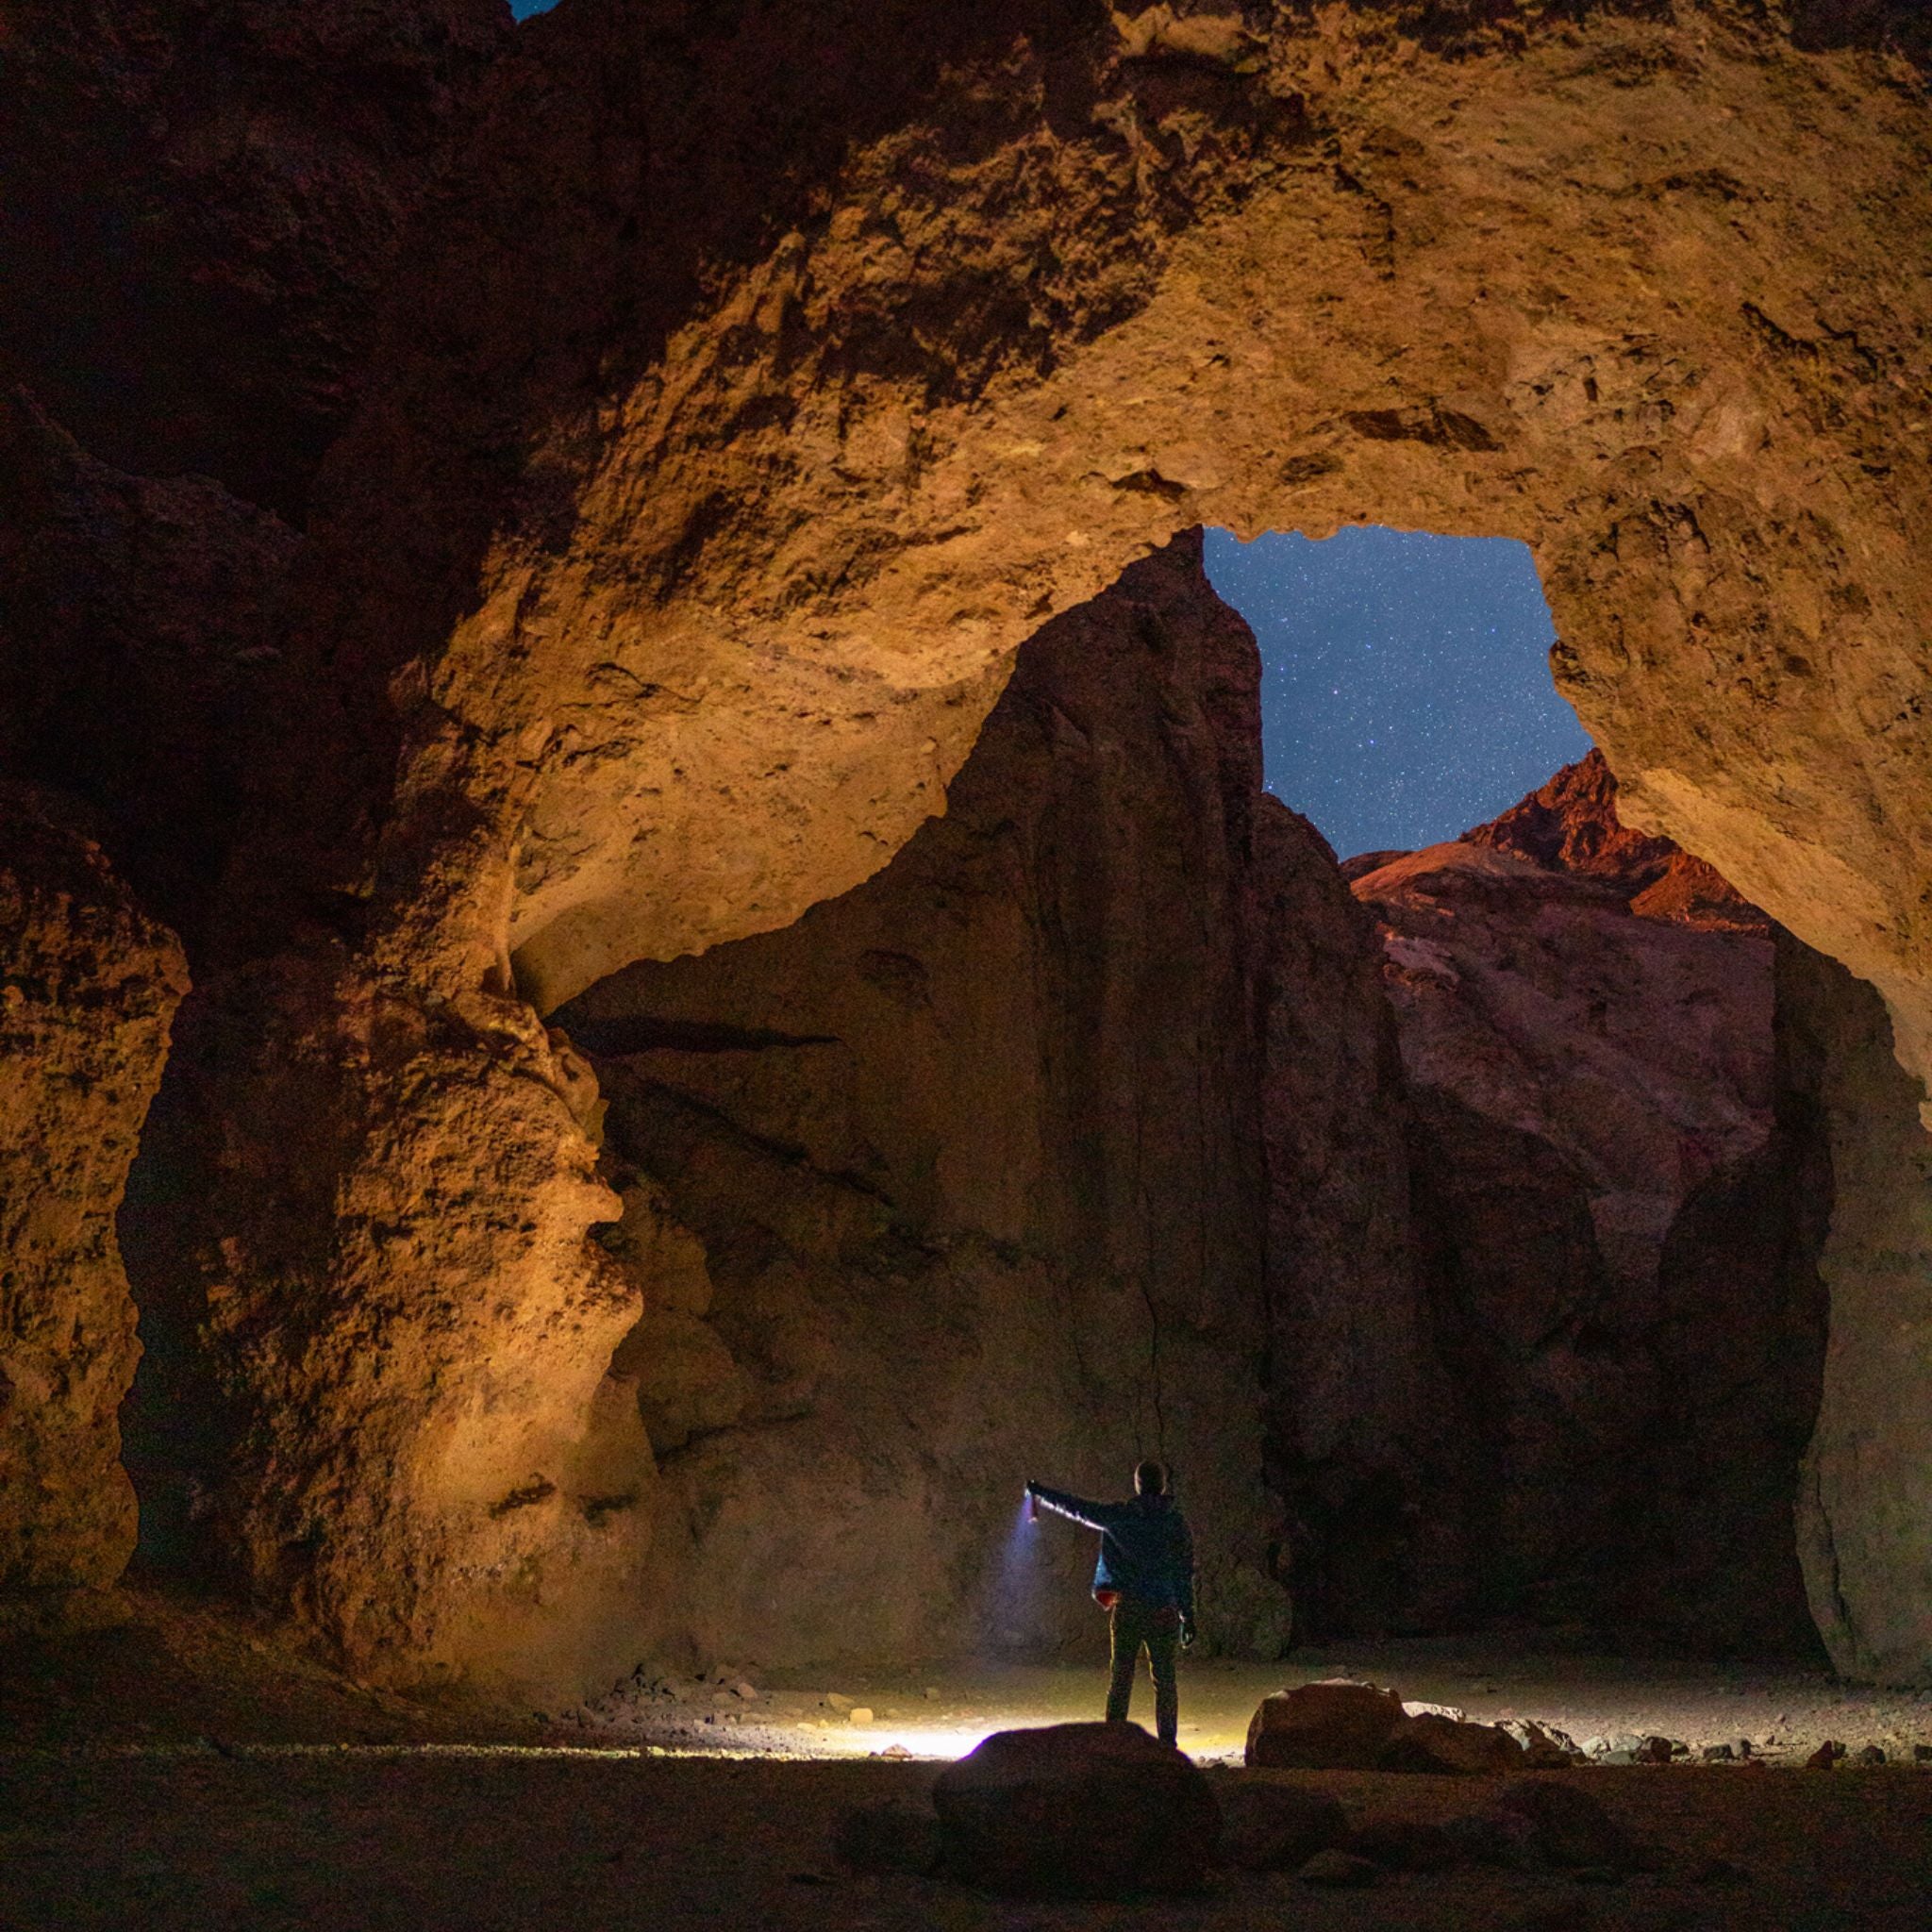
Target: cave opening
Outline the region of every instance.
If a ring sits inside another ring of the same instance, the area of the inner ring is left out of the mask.
[[[1254,629],[1261,657],[1264,774],[1268,789],[1316,824],[1343,861],[1379,851],[1411,851],[1452,839],[1491,819],[1588,754],[1592,743],[1549,675],[1555,626],[1528,545],[1507,538],[1455,537],[1356,524],[1318,541],[1293,532],[1269,532],[1246,543],[1224,528],[1208,531],[1205,558],[1209,584]]]

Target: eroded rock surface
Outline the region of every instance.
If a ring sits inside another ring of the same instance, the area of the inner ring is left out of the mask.
[[[0,1424],[6,1441],[5,1481],[0,1481],[0,1624],[61,1622],[99,1614],[135,1543],[135,1497],[120,1461],[118,1408],[135,1369],[135,1311],[116,1242],[114,1217],[167,1050],[171,1019],[188,983],[176,939],[137,905],[85,827],[85,816],[51,792],[0,784]]]
[[[1268,1572],[1259,1366],[1266,1339],[1257,997],[1263,975],[1253,852],[1259,791],[1258,664],[1251,634],[1206,586],[1197,535],[1132,568],[1115,590],[1034,637],[938,818],[874,878],[787,928],[675,963],[635,965],[573,1002],[558,1018],[603,1068],[612,1148],[656,1183],[705,1244],[713,1293],[643,1280],[652,1307],[617,1364],[636,1375],[677,1524],[689,1526],[689,1571],[661,1593],[688,1641],[771,1659],[1005,1641],[1033,1646],[1093,1636],[1089,1542],[1039,1527],[1016,1573],[1001,1573],[1021,1485],[1036,1474],[1099,1495],[1122,1491],[1140,1456],[1167,1456],[1200,1525],[1204,1628],[1214,1642],[1272,1655],[1287,1637],[1287,1601]]]
[[[427,191],[467,91],[508,33],[505,0],[409,0],[374,7],[358,0],[234,0],[170,7],[151,0],[25,0],[10,8],[0,60],[9,109],[0,138],[0,171],[9,185],[0,221],[0,261],[10,296],[0,315],[0,384],[22,383],[100,459],[125,472],[165,478],[191,472],[298,523],[315,466],[351,408],[400,235]]]
[[[1803,1174],[1791,1138],[1774,1140],[1772,944],[1764,920],[1697,859],[1621,827],[1607,771],[1595,756],[1464,840],[1391,860],[1355,879],[1354,891],[1379,918],[1407,1079],[1423,1292],[1458,1426],[1445,1479],[1462,1519],[1471,1607],[1607,1626],[1659,1627],[1679,1642],[1776,1645],[1803,1640],[1796,1569],[1781,1509],[1816,1403],[1818,1294],[1789,1248],[1780,1193]]]
[[[225,857],[245,822],[251,776],[286,702],[275,681],[279,592],[301,540],[279,519],[201,476],[159,480],[125,474],[94,459],[22,391],[0,396],[0,760],[8,771],[89,801],[118,869],[194,950],[212,916]]]

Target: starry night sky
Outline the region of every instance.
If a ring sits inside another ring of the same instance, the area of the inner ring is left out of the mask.
[[[1269,790],[1316,823],[1341,858],[1371,850],[1417,847],[1449,839],[1494,815],[1590,749],[1591,741],[1553,686],[1546,659],[1554,630],[1528,547],[1504,539],[1459,539],[1372,526],[1350,527],[1319,543],[1294,534],[1269,534],[1247,545],[1222,529],[1207,533],[1207,568],[1212,585],[1253,626],[1261,651],[1265,774]]]

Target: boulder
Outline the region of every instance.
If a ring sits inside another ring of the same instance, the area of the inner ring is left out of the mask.
[[[1376,1754],[1376,1769],[1447,1774],[1507,1774],[1524,1768],[1524,1747],[1498,1727],[1429,1714],[1404,1719]]]
[[[1341,1803],[1330,1794],[1267,1776],[1248,1776],[1220,1788],[1218,1794],[1223,1822],[1223,1854],[1225,1864],[1246,1871],[1274,1871],[1297,1869],[1315,1854],[1340,1846],[1347,1833],[1347,1821]]]
[[[1207,1779],[1185,1756],[1129,1724],[1079,1723],[996,1733],[939,1775],[933,1800],[945,1840],[946,1869],[961,1881],[1001,1892],[1045,1896],[1120,1897],[1141,1892],[1180,1893],[1199,1889],[1219,1852],[1222,1817]]]
[[[1387,1814],[1370,1814],[1362,1819],[1341,1843],[1341,1849],[1355,1857],[1367,1858],[1387,1871],[1431,1872],[1446,1869],[1463,1856],[1462,1849],[1441,1824]]]
[[[1303,1866],[1298,1874],[1303,1882],[1329,1888],[1359,1888],[1374,1884],[1380,1875],[1380,1868],[1372,1860],[1338,1849],[1318,1853]]]
[[[1491,1810],[1506,1819],[1525,1821],[1531,1828],[1533,1845],[1543,1862],[1565,1869],[1627,1871],[1637,1868],[1639,1857],[1635,1843],[1594,1797],[1573,1782],[1538,1779],[1521,1779],[1500,1791]]]
[[[1329,1680],[1269,1694],[1257,1708],[1250,1724],[1244,1757],[1250,1767],[1284,1769],[1370,1769],[1376,1764],[1380,1751],[1406,1718],[1399,1694],[1362,1683]]]

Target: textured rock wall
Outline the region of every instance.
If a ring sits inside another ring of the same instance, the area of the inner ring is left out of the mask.
[[[1353,890],[1379,919],[1407,1075],[1422,1282],[1451,1413],[1424,1516],[1458,1523],[1462,1614],[1513,1613],[1728,1651],[1802,1647],[1809,1641],[1790,1517],[1798,1457],[1817,1412],[1823,1311],[1807,1204],[1819,1141],[1795,1096],[1774,1121],[1772,945],[1763,918],[1699,860],[1620,825],[1614,779],[1596,754],[1465,840],[1386,862],[1356,879]]]
[[[1409,1111],[1392,1012],[1383,989],[1380,932],[1352,895],[1320,833],[1272,797],[1261,800],[1257,827],[1257,879],[1264,953],[1262,1134],[1270,1183],[1266,1237],[1270,1318],[1268,1475],[1281,1509],[1276,1564],[1291,1589],[1300,1638],[1434,1625],[1459,1607],[1462,1575],[1452,1519],[1430,1507],[1450,1406],[1425,1309],[1419,1297],[1406,1123]]]
[[[493,28],[478,8],[210,8],[124,20],[45,4],[8,26],[9,236],[27,259],[5,349],[99,455],[139,471],[192,461],[291,510],[351,389],[365,399],[322,485],[282,702],[221,923],[257,966],[210,1007],[205,1118],[265,1136],[270,1172],[314,1136],[336,1185],[292,1188],[279,1230],[238,1189],[199,1243],[251,1320],[223,1342],[244,1435],[292,1430],[299,1387],[254,1362],[343,1360],[363,1303],[440,1333],[436,1284],[408,1243],[370,1241],[346,1203],[381,1196],[396,1138],[448,1147],[501,1106],[518,1121],[495,1213],[557,1235],[532,1328],[547,1336],[602,1292],[575,1236],[609,1205],[589,1189],[568,1074],[509,990],[547,1009],[615,967],[775,927],[874,872],[940,800],[1025,637],[1181,526],[1324,528],[1364,518],[1524,537],[1536,546],[1563,638],[1557,671],[1645,818],[1706,854],[1758,903],[1882,990],[1904,1062],[1921,1069],[1926,1032],[1924,683],[1932,596],[1915,549],[1932,497],[1912,397],[1927,390],[1928,125],[1900,7],[1622,4],[1563,8],[1108,8],[1084,4],[706,8],[577,0],[516,35],[407,264],[390,254],[449,78]],[[59,366],[68,316],[146,316],[186,314],[185,346],[151,328],[139,390],[107,326],[77,377]],[[233,1550],[249,1574],[302,1576],[330,1509],[315,1504],[291,1535],[238,1527]],[[343,1041],[398,1040],[435,1081],[310,1078]],[[366,381],[350,376],[361,294],[333,320],[340,287],[392,280],[395,322]],[[87,204],[161,240],[133,258],[78,245],[61,197],[76,183]],[[106,46],[119,63],[97,140],[72,63]],[[237,44],[290,54],[295,85],[235,91]],[[330,143],[349,125],[401,159],[395,194]],[[416,1437],[365,1390],[341,1415],[381,1415],[395,1459],[416,1471]],[[286,1251],[306,1256],[303,1298],[258,1272]],[[1844,1585],[1895,1602],[1912,1586],[1874,1565]],[[1862,1506],[1847,1463],[1833,1507],[1848,1547]],[[429,1643],[421,1617],[382,1612],[381,1641]],[[129,258],[170,263],[161,295],[122,275]],[[411,1479],[424,1525],[456,1491]],[[371,1103],[395,1133],[356,1140]]]
[[[1197,532],[1129,570],[1117,588],[1032,638],[946,804],[877,876],[782,931],[612,975],[558,1015],[605,1073],[612,1146],[649,1179],[633,1196],[656,1229],[655,1182],[708,1254],[708,1289],[676,1252],[618,1367],[637,1376],[673,1515],[689,1528],[689,1569],[661,1592],[671,1632],[712,1653],[772,1659],[1094,1641],[1090,1541],[1038,1531],[1030,1565],[1004,1570],[1019,1487],[1032,1474],[1093,1493],[1124,1493],[1139,1456],[1170,1457],[1200,1539],[1204,1633],[1219,1646],[1273,1655],[1287,1638],[1288,1604],[1269,1573],[1260,1387],[1268,1351],[1253,829],[1259,805],[1258,660],[1248,629],[1206,586]]]
[[[1836,1667],[1855,1679],[1932,1684],[1932,1543],[1925,1535],[1926,1497],[1932,1488],[1932,1166],[1925,1137],[1917,1124],[1921,1089],[1898,1066],[1888,1015],[1872,989],[1805,948],[1780,958],[1782,1001],[1790,1010],[1799,1053],[1808,1061],[1826,1127],[1835,1206],[1818,1266],[1829,1292],[1830,1317],[1820,1416],[1805,1459],[1798,1507],[1799,1541],[1811,1610]]]
[[[10,292],[0,317],[0,385],[22,384],[101,460],[124,472],[164,477],[192,472],[298,523],[315,466],[350,409],[399,236],[426,190],[471,84],[502,42],[509,24],[505,0],[18,0],[0,37],[0,80],[9,106],[0,136],[0,174],[9,185],[0,221],[0,268]]]
[[[691,10],[583,0],[518,35],[398,304],[408,317],[329,467],[294,666],[318,716],[242,899],[262,947],[320,905],[347,919],[375,970],[430,1006],[508,975],[544,1010],[615,967],[775,927],[876,870],[939,800],[1024,637],[1178,527],[1321,530],[1361,518],[1524,538],[1535,547],[1561,634],[1557,676],[1624,779],[1632,820],[1679,838],[1791,929],[1880,987],[1907,1065],[1926,1064],[1924,682],[1932,591],[1916,558],[1932,480],[1907,398],[1926,391],[1932,175],[1920,75],[1881,47],[1907,15],[1807,7],[1797,19],[1724,1],[1513,11],[1423,7],[1116,12],[1094,6]]]
[[[0,1418],[6,1462],[0,1488],[0,1625],[54,1624],[99,1616],[135,1542],[135,1496],[121,1465],[117,1412],[136,1365],[135,1313],[115,1238],[114,1216],[167,1049],[170,1022],[188,983],[178,942],[138,908],[69,803],[9,782],[0,786],[0,1074],[7,1096],[0,1116]]]
[[[237,836],[264,724],[278,708],[276,630],[280,589],[300,541],[280,520],[198,476],[158,480],[126,475],[92,458],[22,391],[0,396],[0,767],[88,801],[119,872],[195,951],[212,917],[225,856]]]

